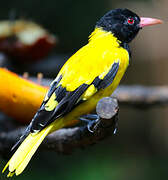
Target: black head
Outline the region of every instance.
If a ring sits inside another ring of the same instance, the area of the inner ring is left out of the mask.
[[[140,17],[131,11],[127,9],[114,9],[105,14],[96,24],[97,27],[101,27],[102,28],[106,31],[110,31],[123,43],[129,43],[137,34],[141,28],[140,25]]]

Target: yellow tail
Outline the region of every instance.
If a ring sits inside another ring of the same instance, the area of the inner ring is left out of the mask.
[[[55,130],[60,128],[60,123],[53,123],[47,127],[40,132],[36,134],[34,134],[30,133],[22,143],[3,169],[2,174],[9,166],[9,172],[7,176],[7,177],[11,177],[15,174],[17,175],[21,174],[26,167],[32,157],[36,151],[39,146],[47,135],[52,132],[53,126]],[[57,126],[57,127],[55,126],[56,124]]]

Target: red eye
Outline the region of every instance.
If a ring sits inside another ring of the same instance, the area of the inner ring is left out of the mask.
[[[130,25],[134,24],[134,19],[133,18],[129,18],[127,21],[129,25],[130,23]]]

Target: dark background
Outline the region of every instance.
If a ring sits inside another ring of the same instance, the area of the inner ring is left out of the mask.
[[[72,180],[70,179],[91,180],[95,179],[100,180],[133,180],[166,179],[168,170],[167,161],[168,163],[168,133],[167,129],[168,125],[168,120],[167,116],[168,112],[168,107],[157,107],[145,110],[139,110],[132,108],[120,107],[119,126],[119,130],[116,135],[95,145],[82,150],[76,150],[71,156],[60,155],[54,152],[38,151],[35,156],[21,176],[17,177],[18,180],[52,179]],[[122,84],[138,84],[150,86],[153,85],[167,85],[168,81],[168,77],[167,66],[168,68],[167,37],[167,20],[168,14],[167,12],[168,4],[166,0],[157,1],[153,0],[136,1],[112,0],[87,0],[83,1],[77,0],[63,0],[59,1],[55,0],[7,0],[0,3],[0,20],[9,19],[11,12],[15,12],[16,17],[21,17],[33,20],[49,30],[59,38],[59,43],[52,53],[64,57],[69,56],[81,47],[87,42],[87,38],[94,28],[95,22],[106,12],[111,9],[118,7],[125,7],[131,9],[141,16],[158,17],[166,22],[161,26],[145,28],[140,32],[138,36],[131,45],[132,53],[132,58],[130,66],[122,81]],[[52,70],[52,74],[45,74],[51,78],[55,78],[57,70]],[[1,169],[7,160],[2,160]],[[45,68],[49,68],[51,64],[48,64]],[[0,179],[7,179],[1,175]],[[37,74],[31,71],[30,74]]]

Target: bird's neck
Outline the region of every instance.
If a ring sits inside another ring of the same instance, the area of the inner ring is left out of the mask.
[[[127,43],[123,42],[122,42],[119,40],[117,38],[112,32],[103,30],[103,28],[97,27],[96,27],[89,37],[89,43],[93,43],[100,44],[105,46],[110,45],[112,47],[121,47],[127,50],[129,54],[130,55],[131,55],[130,51],[129,46]]]
[[[113,46],[117,46],[116,47],[120,46],[121,42],[121,41],[118,40],[117,37],[116,37],[110,32],[106,31],[99,27],[96,27],[94,31],[93,31],[89,37],[89,42],[98,41],[106,41],[111,42],[112,47]]]

